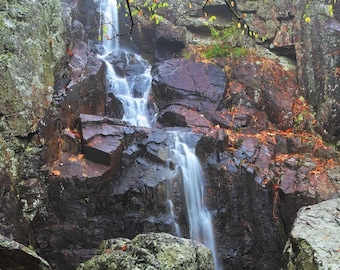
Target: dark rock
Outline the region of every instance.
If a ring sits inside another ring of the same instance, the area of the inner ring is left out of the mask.
[[[194,99],[201,100],[206,100],[212,102],[219,102],[225,90],[225,75],[222,69],[213,64],[206,64],[202,62],[197,63],[192,60],[178,59],[172,59],[156,64],[153,68],[152,72],[153,80],[156,85],[155,94],[159,100],[168,101],[184,98],[188,100]],[[158,106],[162,109],[164,106]]]
[[[114,125],[108,121],[103,117],[93,116],[89,115],[81,114],[81,132],[83,140],[83,152],[86,158],[94,162],[106,165],[115,169],[110,172],[115,173],[120,172],[121,156],[124,147],[123,136],[123,127],[118,125]]]
[[[76,131],[72,131],[69,129],[64,129],[62,135],[62,139],[64,143],[62,145],[62,151],[64,151],[70,153],[74,155],[81,153],[82,149],[81,142],[81,138],[80,134]]]
[[[227,89],[226,98],[223,102],[228,106],[229,104],[237,106],[239,105],[243,105],[265,111],[270,121],[281,129],[291,128],[293,124],[293,115],[292,111],[297,85],[294,78],[291,73],[285,72],[281,65],[274,61],[269,59],[248,57],[248,58],[237,59],[236,65],[230,63],[232,66],[231,74],[233,81]]]
[[[340,109],[340,96],[338,100],[333,99],[329,99],[321,104],[319,104],[317,114],[317,129],[318,131],[327,141],[338,142],[340,138],[340,113],[339,115]]]
[[[339,102],[340,98],[339,83],[339,77],[337,71],[340,61],[339,55],[336,50],[340,45],[339,34],[340,36],[339,18],[335,18],[333,14],[331,14],[330,9],[323,9],[324,5],[319,2],[313,2],[309,6],[305,0],[296,5],[296,15],[295,20],[294,35],[297,64],[299,68],[298,73],[299,83],[302,89],[303,96],[310,102],[315,109],[318,121],[318,131],[327,141],[335,143],[339,140],[339,121],[340,117]],[[331,5],[334,10],[339,9],[340,2]],[[304,19],[307,15],[310,19],[307,23]]]
[[[204,117],[204,115],[200,114],[197,112],[187,109],[184,107],[176,105],[171,105],[162,111],[158,119],[159,122],[166,126],[170,126],[191,127],[204,127],[208,128],[212,125],[209,121],[209,120]]]
[[[33,269],[46,270],[51,269],[50,265],[42,258],[37,255],[35,251],[34,251],[28,247],[21,244],[2,235],[0,235],[0,254],[1,258],[0,263],[0,268],[2,269],[15,270],[19,269],[28,270]]]
[[[123,119],[124,111],[122,102],[113,95],[113,93],[108,93],[106,99],[105,115],[111,118]]]
[[[88,52],[88,46],[83,42],[77,42],[72,50],[72,57],[69,63],[71,74],[70,74],[72,81],[66,86],[67,94],[66,101],[72,114],[82,113],[104,115],[105,113],[105,103],[106,91],[104,83],[104,66],[102,61],[97,58],[91,53]]]
[[[173,25],[168,20],[163,20],[160,24],[156,29],[154,43],[155,41],[155,56],[158,61],[162,61],[170,59],[177,55],[181,55],[182,50],[186,47],[186,34],[187,36],[186,28]]]

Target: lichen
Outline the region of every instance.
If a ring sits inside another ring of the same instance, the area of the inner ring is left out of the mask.
[[[61,9],[59,0],[51,1],[27,1],[13,2],[9,3],[2,1],[0,5],[3,7],[0,12],[0,34],[4,43],[0,50],[0,108],[4,108],[1,112],[6,118],[8,128],[13,135],[24,136],[36,130],[39,122],[43,117],[50,104],[54,81],[54,68],[62,55],[65,48],[61,37],[64,30],[61,13]]]

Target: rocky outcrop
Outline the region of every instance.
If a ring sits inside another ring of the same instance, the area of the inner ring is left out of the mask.
[[[96,254],[96,248],[102,240],[117,237],[132,238],[141,233],[156,232],[174,233],[175,218],[185,237],[189,235],[182,190],[181,174],[176,170],[176,161],[171,153],[172,137],[170,130],[189,132],[193,142],[197,143],[196,152],[203,166],[206,183],[205,202],[212,215],[216,234],[219,259],[226,268],[249,269],[277,269],[285,240],[285,233],[289,232],[298,209],[302,206],[339,196],[339,155],[331,145],[327,145],[313,132],[317,119],[328,119],[328,112],[336,108],[337,102],[330,98],[332,107],[322,107],[324,112],[315,118],[307,99],[300,97],[294,73],[288,72],[276,61],[257,56],[217,59],[208,62],[198,59],[174,59],[188,40],[195,41],[189,30],[203,35],[202,28],[197,23],[208,22],[201,9],[201,1],[192,1],[190,28],[169,28],[166,22],[156,35],[148,36],[149,41],[156,37],[157,60],[165,60],[153,66],[153,91],[149,98],[150,110],[157,112],[154,128],[136,128],[118,119],[122,118],[122,105],[113,94],[106,95],[105,64],[95,56],[101,50],[96,44],[99,15],[95,10],[97,1],[64,1],[63,10],[68,28],[66,56],[57,75],[52,104],[41,129],[31,129],[29,137],[22,133],[10,133],[4,121],[0,142],[0,166],[6,174],[0,176],[2,187],[0,198],[3,206],[0,213],[2,232],[25,244],[29,244],[56,269],[73,269]],[[125,62],[127,53],[120,51],[107,57],[115,65],[115,70],[121,75],[134,77],[139,69],[138,63],[131,68]],[[277,44],[284,44],[291,54],[292,46],[288,37],[283,34],[291,28],[281,26],[282,37],[276,39]],[[271,30],[271,18],[263,8],[250,11],[257,18],[265,18],[267,28]],[[213,1],[217,8],[211,8],[211,15],[226,7],[224,1]],[[180,0],[182,14],[187,11],[188,3]],[[287,14],[281,13],[282,21],[291,19],[290,8]],[[170,197],[177,217],[171,215]],[[21,14],[14,7],[10,16]],[[271,2],[270,14],[277,12]],[[142,95],[142,88],[136,87],[135,91]],[[243,1],[237,1],[241,10]],[[5,4],[2,9],[12,6]],[[186,22],[179,16],[178,21]]]
[[[340,60],[338,48],[340,47],[340,2],[334,3],[331,1],[300,1],[296,6],[296,13],[294,29],[294,40],[297,59],[299,84],[302,88],[302,93],[316,110],[317,128],[318,132],[329,142],[337,143],[340,139],[340,90],[339,86],[340,82],[338,71],[340,64]]]
[[[265,112],[271,123],[282,129],[293,128],[293,105],[295,101],[297,86],[293,74],[286,72],[276,61],[257,57],[248,57],[229,62],[218,60],[214,63],[206,63],[198,61],[179,59],[171,59],[157,64],[153,67],[154,93],[158,107],[161,111],[159,121],[167,125],[188,126],[203,126],[208,127],[214,124],[230,128],[234,127],[234,122],[238,122],[237,126],[244,128],[254,123],[254,116],[258,115],[260,119],[256,119],[259,128],[265,128],[266,124],[261,117],[261,111]],[[194,112],[198,113],[193,121],[188,118],[194,116]],[[192,112],[188,114],[185,109]]]
[[[61,4],[58,0],[51,1],[0,1],[0,33],[1,37],[0,58],[0,158],[0,185],[2,189],[0,196],[2,206],[0,212],[1,219],[0,231],[4,236],[15,237],[17,241],[27,244],[28,238],[28,222],[33,209],[29,204],[34,200],[36,205],[41,205],[44,195],[39,198],[33,198],[40,189],[44,190],[44,183],[39,181],[44,178],[44,174],[39,169],[43,163],[40,155],[44,142],[37,133],[40,128],[44,123],[45,114],[50,107],[54,88],[54,73],[65,53],[65,45],[63,37],[65,29],[62,17]],[[32,198],[28,198],[23,194],[19,194],[22,187],[30,184],[34,183],[32,187]]]
[[[311,103],[316,114],[316,120],[315,127],[318,133],[326,140],[336,144],[339,140],[339,73],[339,54],[337,49],[339,45],[340,13],[340,3],[335,1],[299,1],[294,2],[284,0],[268,2],[264,1],[255,1],[241,0],[233,3],[233,10],[223,1],[208,1],[203,9],[202,1],[183,1],[170,4],[167,10],[160,9],[159,13],[166,19],[164,25],[169,25],[167,34],[161,31],[157,32],[160,27],[148,32],[147,37],[140,36],[142,32],[139,28],[136,35],[146,43],[156,38],[163,41],[162,45],[163,51],[161,56],[157,56],[158,60],[165,60],[174,55],[179,55],[184,45],[189,44],[205,44],[211,42],[209,26],[228,27],[233,18],[239,21],[242,26],[245,22],[245,33],[250,33],[253,38],[241,37],[234,37],[234,43],[247,48],[260,44],[257,48],[259,53],[263,54],[263,44],[267,49],[264,53],[282,62],[291,61],[296,62],[297,74],[299,90],[296,94],[301,95]],[[181,45],[172,47],[178,49],[174,52],[170,49],[171,37],[180,37],[176,38]],[[141,23],[137,26],[142,29],[151,29],[150,25],[146,24]],[[216,20],[208,20],[213,16]],[[179,32],[184,34],[178,35]]]
[[[80,270],[111,269],[151,269],[168,270],[172,269],[181,270],[210,270],[214,269],[212,257],[210,250],[200,243],[188,239],[180,238],[164,233],[151,233],[138,235],[131,240],[123,238],[113,239],[104,241],[100,247],[99,254],[76,269]]]
[[[250,28],[261,36],[266,37],[266,46],[279,55],[286,55],[297,59],[297,73],[298,83],[301,93],[312,105],[316,114],[316,131],[322,135],[324,139],[335,144],[339,141],[340,114],[339,91],[339,52],[338,52],[340,36],[340,3],[335,1],[296,1],[296,4],[289,1],[273,1],[269,3],[265,1],[251,1],[243,0],[237,2],[237,9],[240,14],[246,14],[243,18]]]
[[[36,254],[36,252],[28,247],[21,244],[2,235],[0,235],[0,252],[1,258],[0,265],[1,269],[5,269],[12,270],[21,269],[26,270],[32,269],[47,270],[51,269],[50,265],[43,259]]]
[[[60,1],[26,1],[19,4],[10,4],[6,1],[2,1],[0,14],[1,28],[1,34],[4,43],[0,51],[1,58],[0,73],[0,88],[2,89],[0,98],[1,116],[1,120],[3,128],[15,136],[25,136],[36,131],[48,108],[52,99],[54,80],[54,68],[62,56],[64,56],[64,42],[62,36],[64,29],[61,13]],[[2,110],[6,107],[6,111]]]
[[[337,269],[339,266],[340,256],[339,252],[340,218],[340,199],[334,199],[301,208],[298,213],[292,231],[291,231],[289,240],[286,245],[283,255],[282,267],[289,270],[298,269]]]

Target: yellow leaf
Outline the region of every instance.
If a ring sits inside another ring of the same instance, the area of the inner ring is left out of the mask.
[[[332,5],[329,5],[329,12],[330,16],[334,16],[334,10]]]
[[[305,17],[305,22],[308,23],[311,21],[311,18],[308,16]]]

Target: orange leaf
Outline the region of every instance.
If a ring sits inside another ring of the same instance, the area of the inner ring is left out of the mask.
[[[60,176],[61,174],[62,173],[58,170],[52,170],[52,174],[55,176]]]
[[[67,49],[67,53],[71,58],[74,54],[70,47],[68,47]]]

